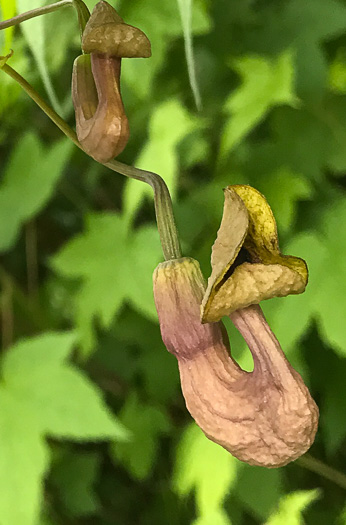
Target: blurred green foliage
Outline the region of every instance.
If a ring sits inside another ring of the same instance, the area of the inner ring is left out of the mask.
[[[311,274],[305,295],[272,300],[262,306],[291,363],[301,372],[321,410],[320,428],[310,455],[281,469],[270,470],[242,464],[206,438],[192,422],[181,395],[176,362],[161,342],[151,289],[152,272],[162,256],[154,220],[152,193],[140,181],[128,180],[98,165],[71,144],[11,79],[0,71],[0,251],[2,361],[0,393],[0,525],[230,525],[345,525],[346,457],[346,405],[344,387],[346,380],[346,234],[346,0],[202,0],[170,2],[159,0],[120,0],[113,3],[127,22],[143,29],[152,41],[153,58],[122,61],[122,92],[131,127],[131,140],[119,160],[161,173],[171,190],[184,253],[199,260],[206,277],[210,270],[210,252],[221,217],[225,184],[250,183],[266,195],[276,215],[283,252],[306,258]],[[71,8],[65,8],[0,34],[1,54],[14,50],[10,63],[74,125],[70,86],[73,59],[80,53],[78,23]],[[44,4],[43,0],[0,0],[1,19]],[[251,358],[238,333],[227,324],[234,355],[242,366],[251,370]],[[202,109],[195,108],[201,93]]]

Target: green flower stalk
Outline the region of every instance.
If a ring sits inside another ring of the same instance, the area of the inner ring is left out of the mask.
[[[78,139],[86,153],[99,162],[106,163],[121,153],[127,144],[129,137],[129,125],[121,97],[120,86],[121,59],[125,57],[131,58],[138,57],[149,57],[151,53],[150,42],[144,33],[135,27],[125,24],[114,8],[102,0],[95,7],[85,27],[82,38],[82,49],[85,54],[75,60],[72,79],[72,94],[76,118],[76,130]]]
[[[221,322],[209,323],[203,319],[205,310],[202,305],[206,304],[210,291],[206,286],[197,261],[186,257],[159,264],[154,273],[154,297],[159,319],[162,338],[168,350],[177,357],[183,394],[189,411],[206,436],[222,446],[239,459],[253,465],[269,467],[280,467],[297,458],[307,451],[313,442],[318,425],[318,409],[301,377],[289,364],[276,338],[270,329],[257,303],[259,299],[258,288],[265,297],[278,295],[279,281],[282,286],[279,294],[297,293],[297,287],[287,286],[285,270],[277,279],[276,270],[266,276],[266,267],[235,287],[235,310],[227,293],[218,297],[213,308],[213,318],[221,318],[226,312],[247,343],[253,356],[254,370],[250,374],[241,369],[231,356],[226,331]],[[243,204],[236,198],[232,207],[232,223],[227,222],[229,203],[213,251],[213,263],[220,273],[222,264],[229,253],[229,245],[241,246],[246,238],[249,227]],[[258,215],[251,232],[264,230],[261,226],[267,225],[271,231],[272,224],[263,221],[262,212],[268,213],[268,208],[257,208]],[[229,280],[241,263],[226,272]],[[256,263],[264,266],[274,264],[272,259],[266,263],[260,262]],[[243,187],[246,192],[256,191],[248,187]],[[297,266],[306,268],[302,260]],[[274,285],[268,276],[273,275]],[[244,305],[240,307],[241,301],[242,293]]]

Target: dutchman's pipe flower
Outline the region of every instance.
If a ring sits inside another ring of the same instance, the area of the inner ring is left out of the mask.
[[[270,329],[257,303],[264,298],[303,292],[307,278],[306,264],[300,259],[282,256],[278,247],[275,221],[264,197],[248,186],[227,187],[224,215],[213,250],[212,262],[213,270],[207,289],[197,261],[189,258],[177,259],[161,263],[154,272],[154,296],[163,340],[168,350],[177,357],[183,394],[189,411],[206,436],[222,446],[239,459],[253,465],[279,467],[297,458],[309,449],[314,440],[318,421],[318,409],[301,377],[287,361],[276,338]],[[220,318],[228,314],[247,343],[254,359],[254,372],[248,373],[241,369],[231,356],[226,332],[221,322],[209,322]],[[246,250],[245,257],[236,261],[242,248]],[[256,206],[249,196],[256,198]]]
[[[282,255],[279,248],[276,222],[270,207],[263,195],[253,188],[246,185],[229,186],[224,190],[225,198],[223,217],[213,249],[211,259],[212,271],[202,305],[202,322],[209,322],[216,321],[236,310],[254,304],[258,304],[261,300],[301,293],[305,290],[308,277],[307,267],[305,261],[296,257]]]
[[[106,2],[102,0],[95,7],[83,33],[82,42],[82,49],[84,53],[75,60],[72,79],[72,94],[76,118],[76,130],[78,138],[85,152],[101,163],[106,163],[123,151],[129,139],[129,127],[120,92],[121,58],[151,57],[151,48],[149,40],[141,30],[125,23],[115,10]]]

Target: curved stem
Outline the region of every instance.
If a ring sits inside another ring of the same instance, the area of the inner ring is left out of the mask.
[[[159,175],[127,165],[115,160],[103,164],[110,169],[127,177],[145,182],[152,187],[154,194],[154,201],[157,224],[164,256],[166,260],[181,258],[181,252],[178,234],[175,223],[172,203],[169,191],[165,182]],[[17,72],[7,64],[3,64],[2,70],[22,86],[24,90],[68,138],[72,140],[76,146],[83,150],[73,129],[48,105],[37,91]]]
[[[2,70],[18,83],[22,88],[30,97],[46,114],[65,135],[73,141],[75,145],[82,149],[77,137],[76,133],[70,127],[49,105],[33,87],[16,71],[12,67],[7,64],[2,65]]]
[[[62,7],[73,6],[72,0],[61,0],[59,2],[38,8],[34,9],[18,15],[10,19],[0,22],[0,30],[19,24],[25,21],[35,17],[50,13],[57,10]]]
[[[159,233],[164,256],[166,260],[177,259],[182,256],[181,251],[178,234],[175,222],[172,202],[168,188],[162,177],[155,173],[142,170],[132,166],[127,165],[115,160],[113,160],[105,164],[110,169],[128,177],[145,182],[152,187],[154,194],[154,199],[156,218]]]
[[[306,454],[300,458],[296,462],[296,464],[321,476],[338,485],[342,488],[346,490],[346,475],[315,458],[309,454]]]

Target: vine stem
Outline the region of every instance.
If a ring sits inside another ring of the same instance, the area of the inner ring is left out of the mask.
[[[304,455],[295,462],[302,467],[323,477],[336,484],[345,490],[346,490],[346,475],[339,471],[327,465],[321,461],[314,457],[309,454]]]
[[[163,179],[158,174],[127,165],[115,160],[103,164],[108,168],[127,177],[142,181],[150,185],[153,188],[156,219],[163,253],[166,260],[181,258],[181,251],[178,234],[175,222],[171,197],[167,186]],[[20,84],[23,89],[31,98],[75,145],[84,151],[79,141],[75,132],[49,105],[41,96],[20,74],[7,64],[3,63],[2,70],[14,80]]]
[[[73,0],[60,0],[59,2],[31,10],[7,20],[0,22],[0,30],[19,24],[25,21],[35,17],[50,13],[59,9],[62,7],[73,6]]]
[[[115,160],[113,160],[103,165],[114,171],[131,178],[145,182],[151,186],[154,194],[154,199],[156,219],[163,252],[165,260],[176,259],[181,257],[181,251],[178,234],[175,222],[172,202],[168,188],[164,180],[158,174],[133,167]]]

